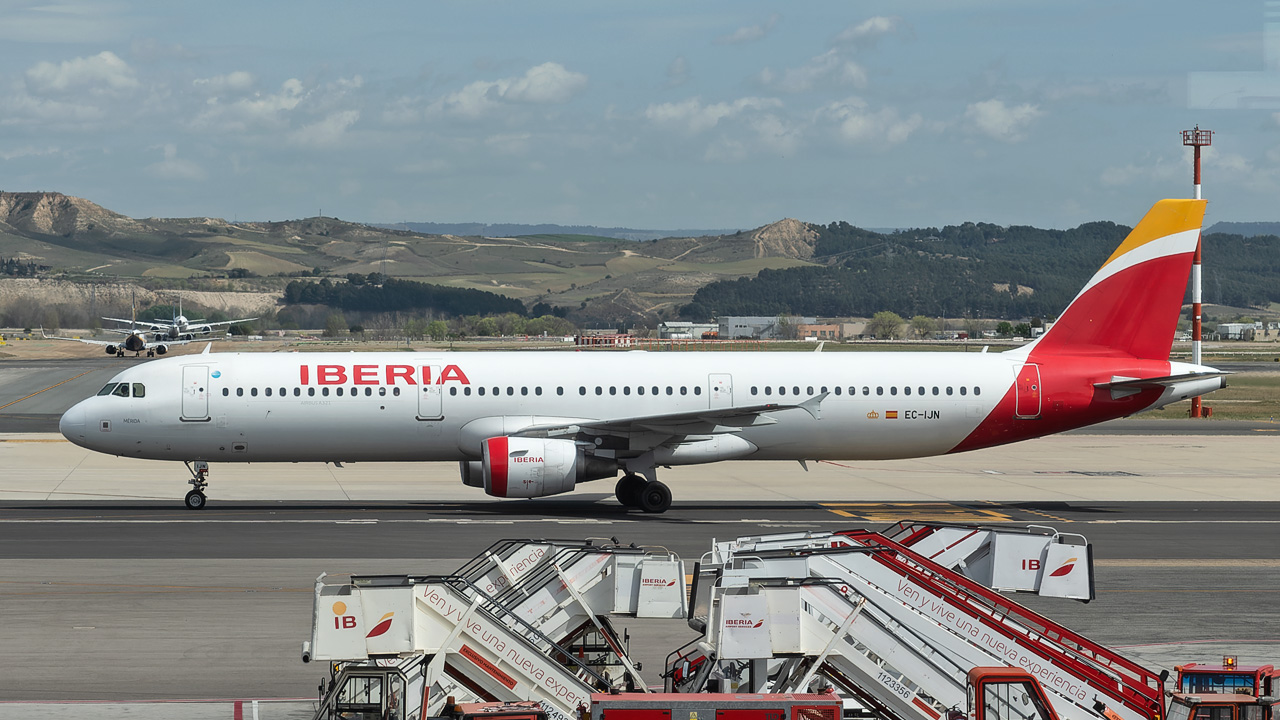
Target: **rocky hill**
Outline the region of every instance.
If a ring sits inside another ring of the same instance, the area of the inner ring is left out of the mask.
[[[23,234],[53,235],[67,237],[89,232],[108,233],[125,233],[146,231],[143,223],[106,209],[87,200],[54,192],[0,192],[0,228]]]

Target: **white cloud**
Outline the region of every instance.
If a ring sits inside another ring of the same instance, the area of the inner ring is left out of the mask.
[[[243,92],[251,89],[254,83],[254,76],[246,71],[233,71],[233,72],[208,78],[201,78],[193,81],[194,87],[216,93],[227,92]]]
[[[667,80],[667,87],[676,87],[684,84],[689,81],[690,73],[688,63],[684,56],[677,56],[668,67],[666,72]]]
[[[1033,121],[1044,114],[1037,105],[1025,104],[1009,107],[1001,100],[994,99],[971,104],[966,108],[965,119],[970,123],[971,129],[994,139],[1006,142],[1016,142],[1025,138],[1025,131]]]
[[[833,38],[833,43],[841,45],[852,45],[862,47],[873,45],[879,38],[896,30],[901,24],[900,19],[896,17],[876,16],[859,23],[848,26]]]
[[[41,62],[26,70],[26,83],[28,90],[36,94],[52,94],[83,90],[91,94],[116,93],[128,92],[139,87],[139,83],[132,68],[120,58],[110,51],[104,51],[96,55],[76,58],[57,63]]]
[[[731,33],[716,38],[715,44],[740,44],[752,42],[759,40],[766,36],[780,20],[780,15],[774,13],[764,23],[741,27]]]
[[[787,92],[805,92],[820,86],[852,86],[858,88],[865,87],[867,80],[866,72],[859,64],[843,56],[837,50],[833,49],[812,58],[803,66],[776,71],[770,68],[766,68],[760,72],[757,79],[764,86]]]
[[[176,144],[169,143],[162,146],[164,158],[160,161],[147,166],[144,170],[149,174],[160,179],[169,180],[201,181],[207,177],[207,173],[198,164],[178,157]]]
[[[574,72],[555,62],[548,62],[531,68],[522,76],[490,81],[476,81],[433,104],[430,110],[471,118],[483,116],[506,103],[553,104],[566,102],[585,87],[588,79],[585,74]]]
[[[316,122],[306,125],[291,133],[289,138],[292,143],[299,145],[319,147],[326,147],[335,145],[352,125],[359,120],[360,114],[359,110],[347,110],[334,113]]]
[[[895,145],[904,142],[925,124],[921,114],[912,114],[904,117],[896,108],[887,107],[871,111],[866,102],[858,98],[850,98],[843,101],[827,105],[818,111],[819,120],[834,123],[837,136],[846,143],[857,144]]]
[[[301,81],[292,78],[283,82],[278,93],[267,93],[257,92],[229,103],[224,103],[216,95],[206,99],[206,107],[193,122],[196,129],[224,132],[242,132],[250,129],[279,128],[288,126],[287,112],[295,110],[307,95]]]
[[[691,134],[699,133],[715,127],[721,120],[735,116],[747,111],[781,107],[782,103],[778,100],[771,98],[749,97],[739,99],[731,103],[717,103],[704,105],[697,96],[677,103],[652,104],[645,111],[645,117],[655,124],[678,129]]]

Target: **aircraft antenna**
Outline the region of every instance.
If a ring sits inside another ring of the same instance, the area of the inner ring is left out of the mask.
[[[1198,237],[1191,271],[1192,293],[1192,364],[1201,365],[1202,340],[1202,237]],[[1213,130],[1201,130],[1197,124],[1194,129],[1182,131],[1182,145],[1193,147],[1194,157],[1193,167],[1194,199],[1202,200],[1201,175],[1201,147],[1211,146]],[[1202,406],[1200,396],[1194,396],[1189,417],[1196,418],[1202,417]]]

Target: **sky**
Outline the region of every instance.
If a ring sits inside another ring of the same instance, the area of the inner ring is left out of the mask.
[[[1099,219],[1133,225],[1157,198],[1191,196],[1191,156],[1179,133],[1196,125],[1217,132],[1203,162],[1208,221],[1280,221],[1280,22],[1265,33],[1264,9],[1280,12],[1280,2],[1151,0],[812,0],[798,4],[729,0],[619,2],[378,0],[370,2],[0,1],[0,191],[63,191],[133,217],[223,217],[233,220],[280,220],[323,215],[361,222],[491,222],[583,224],[640,228],[752,228],[787,217],[820,223],[842,220],[864,227],[923,227],[974,221],[1064,228]]]

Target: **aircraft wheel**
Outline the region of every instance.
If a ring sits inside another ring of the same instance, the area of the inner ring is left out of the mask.
[[[206,496],[200,490],[191,490],[185,497],[185,504],[188,509],[195,510],[199,510],[205,507],[207,500]]]
[[[642,510],[647,513],[662,513],[669,509],[672,502],[672,496],[668,486],[658,481],[654,481],[647,484],[640,492],[637,505]]]
[[[640,494],[643,490],[647,482],[644,478],[632,473],[627,473],[617,483],[615,489],[615,496],[622,505],[628,507],[638,507],[640,502]]]

